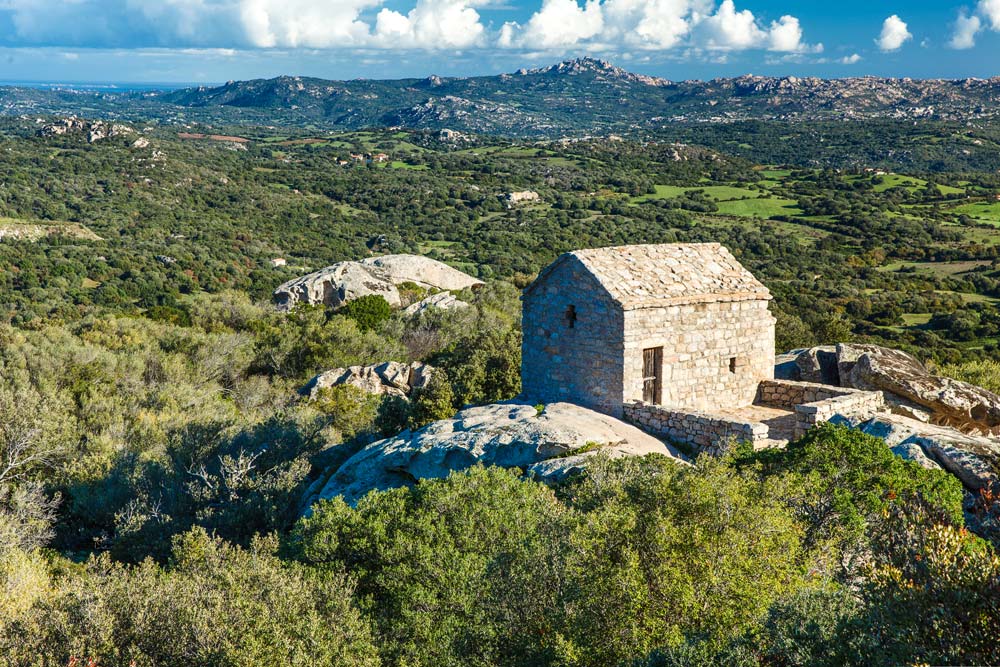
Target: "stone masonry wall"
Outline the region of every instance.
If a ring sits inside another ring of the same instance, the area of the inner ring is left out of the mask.
[[[815,425],[828,421],[837,414],[852,420],[863,421],[869,419],[879,412],[885,409],[885,401],[883,393],[879,391],[867,391],[809,383],[777,380],[770,380],[760,383],[758,400],[761,404],[791,409],[796,413],[795,438],[799,437]]]
[[[774,319],[768,310],[768,300],[755,300],[710,302],[639,309],[626,312],[624,324],[624,402],[643,400],[643,349],[663,347],[662,405],[699,412],[750,405],[755,399],[759,383],[774,376]]]
[[[761,423],[736,421],[708,413],[680,411],[636,401],[628,403],[624,406],[624,416],[627,421],[652,434],[667,438],[675,442],[687,444],[695,449],[697,453],[722,454],[730,443],[737,441],[757,442],[768,438],[768,425]]]
[[[526,399],[545,403],[571,402],[621,419],[622,413],[623,314],[620,308],[578,260],[570,258],[554,267],[536,287],[525,293],[523,302],[522,391]]]

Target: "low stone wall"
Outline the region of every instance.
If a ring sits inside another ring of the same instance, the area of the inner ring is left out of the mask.
[[[885,401],[883,393],[809,383],[778,380],[766,380],[760,383],[758,390],[758,400],[760,404],[795,410],[796,416],[795,438],[799,437],[816,425],[830,420],[836,414],[852,420],[863,421],[869,419],[879,412],[885,409]]]
[[[680,411],[641,402],[633,402],[624,405],[624,414],[625,420],[652,434],[668,438],[673,441],[690,445],[699,453],[722,454],[730,443],[737,441],[757,442],[768,438],[769,427],[763,423],[734,421],[711,413]]]

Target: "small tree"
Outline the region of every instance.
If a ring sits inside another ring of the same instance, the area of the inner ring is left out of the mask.
[[[410,428],[416,429],[435,421],[452,417],[455,411],[454,395],[450,381],[445,371],[437,369],[426,386],[415,391],[413,395],[413,403],[409,423]]]
[[[393,309],[382,295],[370,294],[351,301],[338,310],[338,314],[354,319],[361,331],[370,331],[375,329],[383,322],[391,317]]]

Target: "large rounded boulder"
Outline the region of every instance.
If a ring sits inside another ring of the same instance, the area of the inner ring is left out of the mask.
[[[547,481],[560,479],[585,466],[587,458],[601,452],[613,457],[657,453],[683,461],[683,455],[659,440],[619,420],[572,404],[558,403],[539,407],[518,403],[505,403],[465,409],[452,418],[435,422],[417,431],[405,431],[394,437],[373,443],[356,454],[311,487],[304,499],[306,508],[317,500],[340,496],[352,504],[369,492],[413,484],[421,479],[446,477],[453,471],[459,471],[480,464],[520,469],[530,476]]]

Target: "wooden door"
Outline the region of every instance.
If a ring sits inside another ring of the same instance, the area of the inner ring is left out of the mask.
[[[644,349],[643,354],[643,402],[651,404],[658,405],[662,403],[663,347]]]

